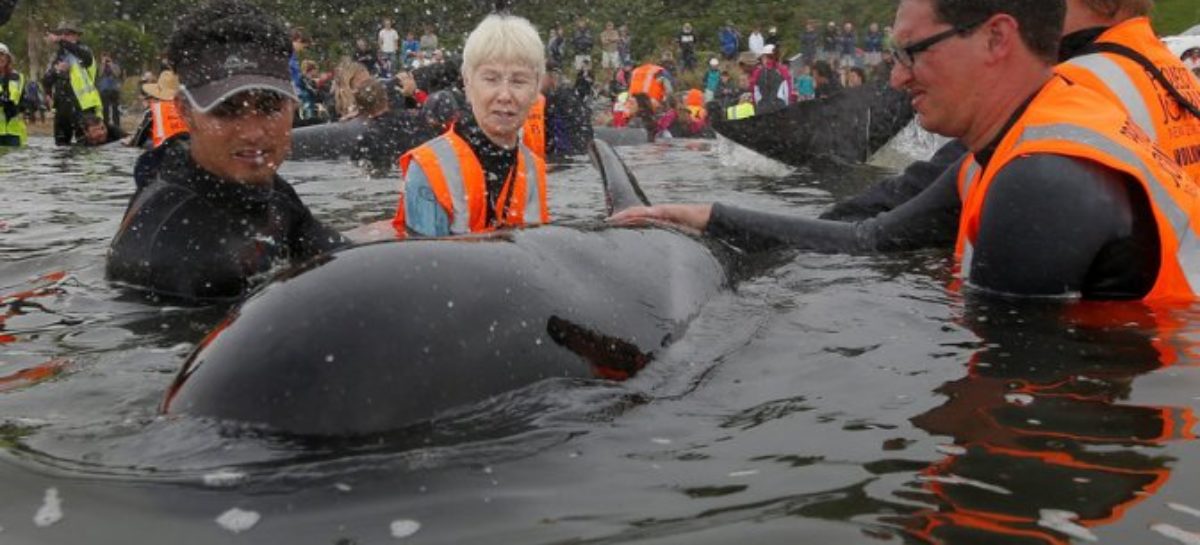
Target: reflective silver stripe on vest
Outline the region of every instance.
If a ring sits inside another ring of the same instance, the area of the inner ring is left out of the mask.
[[[966,178],[964,182],[960,187],[960,200],[964,206],[967,200],[981,170],[981,167],[972,155],[965,174]],[[965,240],[960,262],[960,278],[965,281],[969,281],[973,257],[973,246],[969,240]]]
[[[429,145],[437,159],[439,167],[445,179],[452,203],[450,232],[454,234],[464,234],[470,232],[470,211],[468,207],[466,195],[466,184],[462,170],[462,166],[448,137],[443,136],[431,141]]]
[[[528,225],[541,223],[541,186],[539,182],[538,171],[533,152],[525,146],[521,144],[520,151],[525,168],[526,200],[524,214],[524,222]]]
[[[1119,144],[1102,134],[1083,127],[1067,124],[1055,124],[1028,128],[1022,134],[1016,145],[1030,141],[1043,140],[1065,140],[1079,142],[1100,150],[1137,169],[1147,183],[1151,197],[1157,207],[1166,217],[1179,245],[1176,257],[1192,292],[1196,293],[1196,287],[1200,285],[1200,244],[1190,223],[1191,219],[1185,210],[1181,209],[1164,186],[1162,181],[1153,175],[1153,171],[1133,151]]]
[[[968,241],[964,243],[960,265],[960,278],[965,282],[970,280],[974,250],[973,245]]]
[[[981,169],[981,167],[972,154],[970,162],[967,167],[964,182],[960,187],[960,200],[965,203],[970,194],[970,192],[976,182]]]
[[[641,94],[646,94],[648,95],[651,90],[654,79],[656,79],[658,74],[657,70],[650,69],[646,71],[649,73],[649,77],[646,78],[640,91]]]
[[[1090,72],[1115,93],[1129,115],[1154,141],[1158,141],[1156,126],[1144,98],[1136,85],[1125,71],[1113,60],[1103,54],[1096,53],[1083,56],[1070,60],[1067,64],[1079,67]]]

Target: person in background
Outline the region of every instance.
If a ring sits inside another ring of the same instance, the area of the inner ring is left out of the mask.
[[[119,127],[121,115],[120,107],[121,103],[121,91],[124,75],[120,67],[109,54],[105,53],[101,57],[101,64],[97,77],[97,87],[100,93],[102,104],[102,115],[110,124]]]
[[[838,37],[838,41],[840,56],[840,66],[847,67],[858,66],[857,49],[858,36],[852,23],[848,21],[844,23],[842,31]]]
[[[865,53],[865,64],[869,67],[874,67],[880,65],[883,61],[883,53],[885,45],[885,37],[880,28],[878,23],[871,23],[868,28],[868,31],[864,39],[863,49]]]
[[[736,104],[744,91],[733,78],[728,70],[722,70],[720,74],[720,78],[716,94],[714,98],[719,105],[723,108]]]
[[[82,120],[83,134],[83,138],[76,142],[76,145],[86,147],[97,147],[112,143],[119,142],[127,136],[120,128],[105,122],[105,120],[99,116],[92,113],[85,113]]]
[[[297,263],[346,245],[346,239],[314,218],[289,184],[276,173],[290,151],[292,119],[297,102],[288,67],[291,45],[282,23],[253,5],[239,0],[214,0],[183,16],[168,42],[168,55],[182,83],[176,103],[189,129],[190,139],[169,139],[168,144],[142,155],[133,171],[137,187],[108,251],[106,274],[109,279],[150,293],[156,298],[195,304],[235,301],[266,280],[281,265]]]
[[[400,45],[400,53],[403,60],[402,65],[410,70],[414,67],[412,65],[413,57],[421,48],[421,41],[416,39],[416,32],[407,32],[404,36],[404,40]]]
[[[816,85],[815,80],[812,75],[812,70],[810,64],[805,63],[800,65],[798,72],[794,79],[794,89],[799,101],[804,101],[816,99]]]
[[[821,37],[821,60],[825,60],[831,63],[835,63],[839,58],[839,34],[836,23],[830,19],[827,23]]]
[[[46,105],[41,87],[35,78],[31,78],[27,80],[25,88],[21,98],[21,108],[23,116],[27,124],[44,123],[46,114]]]
[[[667,97],[673,93],[673,85],[665,67],[647,62],[634,69],[631,73],[629,91],[631,96],[636,97],[643,95],[648,99],[649,111],[644,113],[650,115],[656,114]],[[648,108],[639,108],[643,111]]]
[[[311,121],[318,120],[319,107],[321,103],[318,87],[316,81],[319,68],[315,60],[304,60],[300,66],[300,75],[297,93],[300,103],[298,111],[298,119],[304,121]]]
[[[750,76],[750,87],[755,99],[755,110],[758,115],[771,113],[787,107],[792,101],[792,78],[789,70],[780,62],[774,45],[766,45],[760,60],[760,64]]]
[[[42,80],[42,86],[50,96],[55,114],[54,125],[54,136],[56,145],[64,146],[83,137],[82,119],[85,113],[91,113],[103,117],[101,96],[95,85],[97,68],[94,56],[90,49],[80,42],[81,33],[77,25],[64,21],[46,36],[46,41],[59,46]]]
[[[867,79],[864,69],[860,67],[855,66],[845,70],[845,88],[855,88],[863,86]]]
[[[844,88],[839,77],[838,77],[829,61],[818,61],[812,64],[812,74],[814,79],[815,89],[815,98],[820,99],[832,97],[841,93]]]
[[[800,36],[801,50],[803,56],[802,63],[809,64],[816,61],[821,40],[820,36],[816,28],[816,22],[812,20],[808,20],[805,24],[805,29]]]
[[[695,68],[696,62],[696,36],[690,23],[685,22],[682,27],[681,31],[677,38],[678,45],[680,52],[680,59],[682,63],[682,70],[690,72]]]
[[[618,33],[620,37],[619,50],[622,63],[631,65],[633,61],[632,52],[632,42],[633,38],[627,24],[623,24],[618,28]]]
[[[25,120],[20,113],[20,107],[26,87],[24,76],[15,70],[12,55],[7,45],[0,43],[0,147],[20,147],[26,145],[27,139],[27,131]]]
[[[439,49],[439,40],[437,35],[435,26],[432,24],[425,24],[424,32],[421,36],[419,42],[420,50],[426,53],[427,56],[431,55],[433,51]]]
[[[773,45],[779,50],[781,37],[779,35],[777,26],[772,25],[768,30],[768,31],[764,38],[764,46]]]
[[[719,30],[718,37],[722,55],[725,60],[731,61],[736,58],[740,44],[741,37],[732,21],[727,20],[724,26]]]
[[[548,38],[546,44],[546,55],[549,63],[557,67],[562,67],[566,56],[566,41],[563,30],[561,26],[556,26],[550,29]]]
[[[577,96],[587,104],[590,104],[595,96],[595,83],[590,60],[585,60],[578,69],[574,83],[574,89]]]
[[[760,30],[760,26],[756,25],[752,28],[752,31],[748,38],[748,42],[747,44],[748,50],[756,56],[761,55],[765,44],[765,39]]]
[[[605,29],[600,33],[601,51],[602,55],[601,64],[601,78],[605,81],[611,80],[616,72],[621,66],[620,52],[619,48],[621,39],[620,33],[617,31],[613,22],[610,21],[605,24]]]
[[[400,65],[400,38],[399,34],[393,27],[393,21],[389,18],[384,18],[382,22],[382,27],[378,34],[378,41],[380,54],[387,58],[390,67],[395,71]]]
[[[288,31],[292,46],[292,53],[289,59],[289,73],[294,89],[298,96],[302,96],[304,84],[303,79],[303,72],[301,68],[300,57],[301,53],[305,50],[309,42],[302,28],[296,27]],[[305,112],[303,107],[298,110],[298,119],[307,119],[306,115],[311,112]]]
[[[376,51],[372,48],[366,39],[362,38],[357,38],[355,44],[355,49],[353,57],[354,62],[362,65],[372,76],[376,76],[379,71],[377,55]]]
[[[509,15],[493,14],[484,19],[467,38],[463,52],[462,76],[470,111],[443,135],[403,155],[399,163],[403,175],[404,187],[393,223],[398,232],[429,236],[442,236],[491,231],[500,228],[549,222],[544,161],[520,141],[520,132],[539,94],[545,65],[544,47],[536,31],[526,19]]]
[[[573,62],[573,67],[576,71],[581,69],[585,61],[590,65],[592,58],[592,50],[594,46],[594,40],[592,32],[587,19],[582,17],[577,20],[571,42],[574,57]]]
[[[734,121],[743,119],[747,119],[755,115],[755,111],[753,97],[750,93],[742,93],[739,97],[737,103],[727,107],[725,111],[725,120]]]
[[[402,70],[396,74],[393,79],[394,83],[387,88],[391,110],[396,111],[410,110],[419,108],[427,99],[427,95],[424,91],[417,88],[417,84],[411,72],[406,70]]]
[[[716,58],[709,59],[708,67],[703,78],[704,92],[704,96],[705,102],[713,101],[716,97],[720,84],[721,73],[719,60]]]
[[[175,101],[179,91],[179,79],[173,71],[165,70],[159,76],[157,82],[143,84],[140,89],[146,98],[147,110],[142,121],[129,142],[132,147],[144,147],[148,141],[152,149],[160,147],[172,138],[187,133],[187,126],[182,117]]]

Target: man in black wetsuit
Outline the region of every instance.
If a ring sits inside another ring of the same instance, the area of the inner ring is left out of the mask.
[[[670,205],[626,211],[613,219],[617,222],[663,221],[678,224],[749,247],[783,244],[823,252],[863,252],[897,250],[957,238],[966,282],[986,291],[1025,296],[1055,296],[1079,294],[1087,298],[1114,299],[1190,296],[1190,289],[1176,275],[1192,276],[1183,255],[1195,234],[1186,223],[1192,213],[1193,196],[1155,193],[1160,188],[1191,189],[1184,174],[1131,126],[1118,106],[1051,73],[1065,8],[1062,2],[982,0],[902,0],[897,17],[896,42],[900,44],[891,83],[911,92],[923,127],[959,139],[970,149],[976,171],[963,179],[969,209],[959,214],[959,168],[951,168],[925,191],[890,213],[854,224],[764,214],[723,205]],[[1074,143],[1089,146],[1086,153],[1064,150],[1063,144],[1045,143],[1037,153],[1015,154],[1005,135],[1038,127],[1073,93],[1096,110],[1091,119],[1112,122],[1100,129],[1077,111],[1069,111],[1057,126],[1102,133],[1112,145],[1104,149],[1091,139],[1074,136]],[[1117,168],[1102,160],[1107,153],[1136,157],[1143,174]],[[1182,208],[1184,230],[1173,232],[1159,218],[1163,209]]]
[[[291,122],[297,102],[287,69],[291,46],[281,22],[240,0],[217,0],[184,17],[169,42],[168,55],[183,85],[176,101],[191,138],[175,138],[141,157],[135,169],[136,191],[110,249],[107,266],[108,278],[144,289],[157,296],[189,302],[232,300],[244,295],[276,266],[303,260],[345,244],[341,235],[316,221],[288,183],[275,174],[290,149]]]
[[[1067,11],[1058,60],[1075,73],[1078,69],[1074,65],[1090,66],[1096,64],[1095,43],[1110,40],[1114,30],[1138,25],[1152,9],[1153,0],[1066,0]],[[844,221],[862,221],[893,209],[918,195],[948,169],[955,170],[968,151],[955,139],[939,149],[929,161],[916,161],[897,176],[887,178],[859,195],[838,203],[819,217],[825,219]],[[1162,112],[1149,111],[1151,107],[1142,107],[1150,116],[1150,124],[1165,124],[1170,126],[1142,128],[1155,128],[1156,142],[1168,152],[1193,147],[1200,135],[1195,128],[1200,122],[1200,117],[1191,113],[1166,91],[1166,84],[1156,81],[1148,69],[1139,73],[1135,71],[1131,77],[1136,86],[1158,89],[1162,97],[1132,97],[1134,102],[1140,99],[1151,105],[1161,103]],[[1200,161],[1194,153],[1183,153],[1184,157],[1192,157],[1197,166],[1181,165],[1195,180]],[[1121,81],[1122,76],[1113,77],[1105,74],[1097,74],[1100,85],[1109,86]],[[927,246],[941,246],[948,242],[944,237],[912,241]],[[1153,58],[1163,58],[1141,45],[1132,45],[1136,53]],[[1100,65],[1112,67],[1111,61],[1099,60]],[[953,215],[957,217],[958,205],[955,201]],[[1162,72],[1172,71],[1170,66],[1163,66]],[[1083,81],[1089,88],[1096,83]],[[1186,95],[1190,89],[1180,89]],[[1154,47],[1162,47],[1159,42]]]

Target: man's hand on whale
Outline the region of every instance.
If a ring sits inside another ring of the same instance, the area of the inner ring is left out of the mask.
[[[623,226],[646,225],[659,225],[666,224],[689,232],[698,235],[704,232],[709,222],[712,212],[713,204],[665,204],[650,206],[639,206],[627,208],[611,216],[608,221],[613,224]]]

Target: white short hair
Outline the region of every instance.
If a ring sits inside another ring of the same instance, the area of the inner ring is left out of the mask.
[[[543,44],[536,29],[527,19],[513,15],[493,14],[486,17],[469,35],[464,46],[463,53],[462,73],[465,79],[480,65],[491,62],[508,62],[527,65],[533,69],[539,80],[545,71],[545,57]]]

